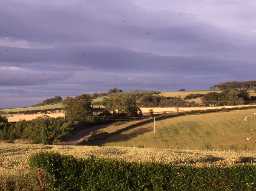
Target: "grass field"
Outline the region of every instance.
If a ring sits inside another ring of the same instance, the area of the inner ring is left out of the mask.
[[[247,110],[242,110],[195,115],[190,115],[166,119],[156,122],[156,134],[153,133],[153,126],[152,122],[144,125],[117,133],[113,133],[113,135],[109,137],[101,144],[111,146],[127,146],[144,147],[161,148],[184,149],[203,149],[238,150],[256,150],[256,109],[249,109]]]

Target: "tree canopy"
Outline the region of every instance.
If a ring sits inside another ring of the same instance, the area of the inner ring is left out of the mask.
[[[85,121],[87,116],[92,116],[93,114],[93,108],[91,98],[91,96],[87,95],[81,95],[81,96],[73,98],[69,97],[64,100],[64,106],[65,116],[66,120],[71,121]]]
[[[119,93],[106,98],[104,98],[103,104],[107,110],[112,111],[113,115],[119,115],[133,116],[137,116],[139,112],[139,107],[137,106],[136,97],[136,96],[131,94],[125,93]]]

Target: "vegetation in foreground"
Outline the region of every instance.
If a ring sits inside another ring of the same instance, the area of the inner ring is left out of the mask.
[[[122,161],[141,163],[142,164],[147,163],[162,164],[169,164],[186,168],[188,166],[195,168],[208,168],[212,167],[223,168],[225,167],[230,169],[237,165],[244,164],[251,165],[256,163],[256,152],[242,151],[243,152],[221,151],[179,150],[144,148],[113,147],[99,147],[77,146],[36,145],[28,144],[12,144],[0,143],[0,185],[7,186],[13,190],[22,190],[21,187],[24,190],[38,190],[38,177],[42,175],[40,171],[30,169],[28,161],[35,154],[43,152],[50,152],[59,153],[63,155],[71,155],[78,159],[90,159],[94,157],[102,159],[108,159]],[[44,175],[40,179],[44,180]],[[97,163],[95,163],[96,167]]]
[[[227,167],[222,168],[210,167],[197,168],[189,166],[175,166],[171,164],[143,163],[128,163],[125,161],[119,161],[102,159],[98,159],[93,157],[85,159],[77,159],[71,156],[63,156],[59,154],[51,153],[40,153],[33,156],[30,160],[30,166],[33,168],[43,169],[42,174],[44,174],[48,181],[47,190],[57,190],[61,191],[76,190],[86,190],[90,191],[107,190],[115,191],[124,190],[132,190],[136,191],[149,190],[205,190],[255,190],[256,174],[256,167],[252,165]]]

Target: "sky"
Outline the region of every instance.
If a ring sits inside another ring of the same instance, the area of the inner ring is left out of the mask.
[[[102,92],[114,87],[129,90],[175,90],[183,88],[188,89],[206,89],[219,82],[235,80],[255,80],[256,60],[256,0],[250,0],[158,0],[131,0],[127,1],[111,0],[0,0],[0,107],[12,107],[30,105],[52,96],[69,96],[89,92]]]

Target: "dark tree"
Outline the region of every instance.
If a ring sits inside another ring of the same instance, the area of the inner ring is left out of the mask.
[[[47,99],[36,105],[36,106],[40,106],[54,104],[61,103],[63,100],[61,96],[55,96],[55,97]]]
[[[116,94],[104,99],[103,104],[105,107],[107,109],[112,112],[113,115],[118,115],[118,116],[122,115],[129,116],[137,116],[139,112],[139,108],[138,108],[136,100],[136,96],[131,94],[121,93],[123,94]]]
[[[114,89],[110,89],[108,92],[109,94],[122,93],[124,91],[122,90],[117,88],[112,88]]]
[[[65,116],[66,120],[71,121],[85,121],[88,116],[92,116],[93,114],[93,108],[92,104],[91,97],[87,95],[83,95],[78,97],[73,98],[69,97],[64,100],[64,104]]]
[[[213,105],[217,106],[230,105],[236,105],[245,104],[250,102],[250,98],[248,92],[245,90],[229,89],[227,89],[219,93],[215,92],[212,92],[207,94],[203,97],[203,101],[205,105]]]
[[[256,81],[233,81],[229,82],[226,82],[215,85],[212,87],[211,88],[211,89],[216,90],[234,89],[240,90],[244,89],[245,90],[251,90],[256,88]]]
[[[0,139],[5,139],[9,138],[10,130],[9,132],[10,127],[10,123],[9,125],[7,118],[4,117],[0,115]]]

